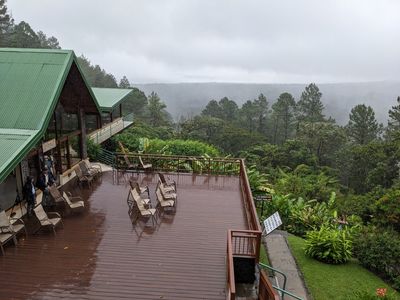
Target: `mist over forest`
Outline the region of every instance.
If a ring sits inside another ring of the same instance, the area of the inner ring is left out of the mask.
[[[167,105],[167,109],[176,120],[181,116],[190,116],[200,113],[210,100],[218,100],[226,96],[240,105],[249,100],[255,99],[261,92],[265,95],[270,104],[274,103],[281,93],[286,92],[291,93],[297,101],[307,84],[258,84],[236,83],[158,83],[156,84],[132,84],[136,87],[143,91],[148,95],[153,91],[157,93],[160,97]],[[348,122],[349,115],[351,108],[358,104],[363,104],[371,106],[374,110],[378,121],[387,124],[388,111],[396,102],[397,97],[400,95],[400,82],[390,81],[383,81],[381,82],[349,83],[317,84],[322,94],[322,101],[325,107],[324,114],[327,116],[332,116],[339,124],[343,125]]]

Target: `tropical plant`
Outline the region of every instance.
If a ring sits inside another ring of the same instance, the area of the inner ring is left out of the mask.
[[[341,264],[346,262],[352,257],[352,242],[350,234],[346,228],[340,229],[327,225],[322,225],[320,229],[307,232],[306,239],[305,254],[327,264]]]

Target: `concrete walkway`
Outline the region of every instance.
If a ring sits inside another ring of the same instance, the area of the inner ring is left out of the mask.
[[[287,233],[283,231],[276,230],[270,234],[266,237],[263,237],[263,241],[266,246],[270,263],[274,268],[284,273],[287,277],[286,290],[290,292],[299,297],[303,298],[304,300],[311,299],[306,289],[294,258],[291,252],[286,239]],[[278,274],[279,287],[283,289],[283,280],[282,276]],[[289,296],[285,296],[285,299],[294,299]]]

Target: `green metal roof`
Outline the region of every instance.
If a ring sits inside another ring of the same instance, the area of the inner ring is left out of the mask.
[[[34,146],[39,142],[46,130],[49,121],[55,108],[66,79],[73,62],[79,67],[76,61],[76,56],[72,50],[34,49],[0,48],[0,182],[2,182],[9,173]],[[88,88],[90,94],[95,100],[92,90]]]
[[[111,111],[119,104],[131,93],[132,93],[133,89],[111,88],[92,88],[92,90],[100,107],[101,112],[102,111]]]

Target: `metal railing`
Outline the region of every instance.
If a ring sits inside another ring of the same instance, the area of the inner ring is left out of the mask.
[[[268,265],[261,263],[258,264],[258,265],[261,270],[264,269],[268,269],[266,270],[272,271],[273,275],[275,276],[274,272],[280,274],[283,278],[283,285],[281,289],[279,286],[273,285],[271,286],[280,293],[281,297],[282,300],[284,300],[284,296],[287,295],[295,299],[299,300],[303,300],[303,299],[286,290],[287,276],[282,272]]]
[[[240,175],[240,159],[193,156],[166,155],[154,154],[123,153],[116,153],[117,169],[124,169],[128,168],[128,164],[138,170],[142,169],[140,157],[145,164],[152,164],[151,170],[157,172],[157,171],[166,172],[176,172],[219,175]]]
[[[100,144],[108,139],[114,135],[120,132],[127,127],[132,124],[133,120],[133,113],[131,113],[121,118],[121,117],[114,120],[113,122],[106,124],[100,128],[92,132],[87,135],[89,139],[91,139],[94,143],[99,144]]]

